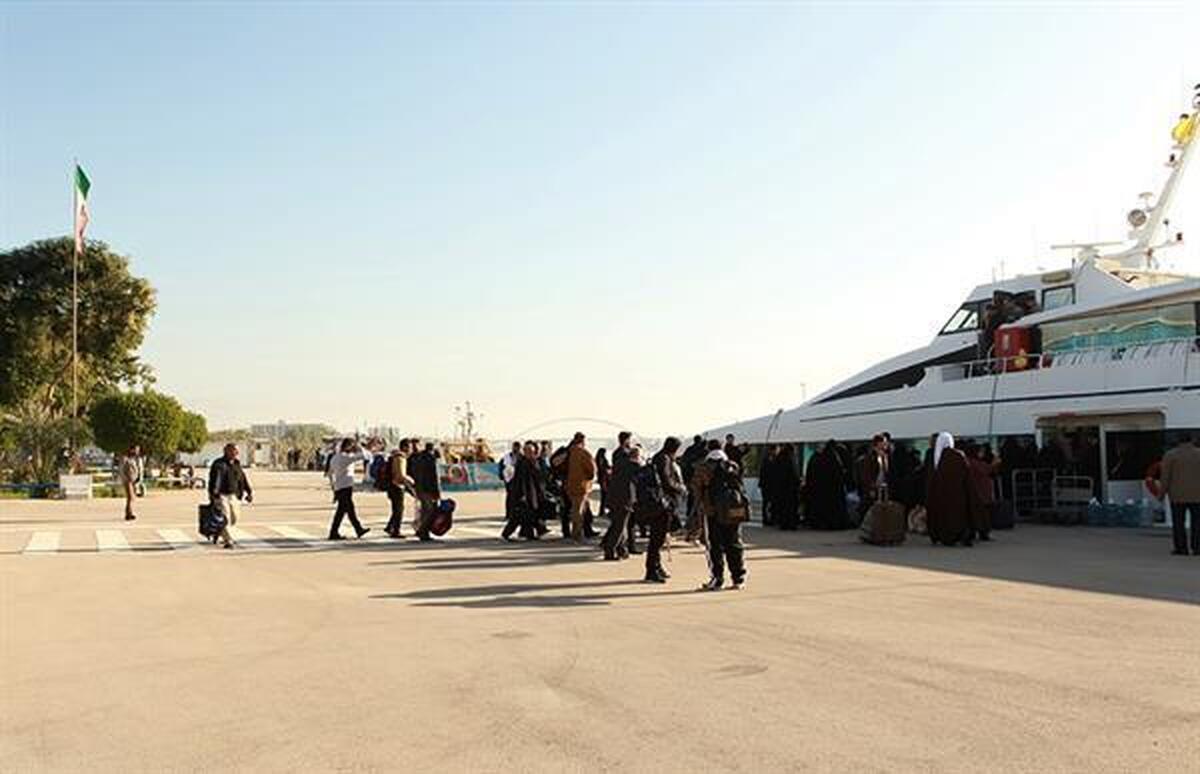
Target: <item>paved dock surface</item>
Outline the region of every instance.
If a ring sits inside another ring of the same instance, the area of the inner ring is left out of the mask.
[[[668,586],[642,585],[640,565],[599,561],[598,551],[554,541],[514,545],[497,541],[502,503],[499,494],[463,494],[455,531],[433,546],[379,537],[387,508],[382,494],[357,496],[372,539],[326,544],[330,492],[319,475],[251,473],[258,500],[243,516],[242,550],[220,551],[196,540],[196,492],[151,493],[132,526],[120,520],[120,500],[67,503],[0,500],[0,771],[839,771],[1196,771],[1200,721],[1200,558],[1171,557],[1166,534],[1137,531],[1022,526],[974,549],[934,548],[921,541],[890,549],[860,545],[853,534],[748,530],[749,586],[741,592],[696,593],[706,567],[698,548],[674,546]]]

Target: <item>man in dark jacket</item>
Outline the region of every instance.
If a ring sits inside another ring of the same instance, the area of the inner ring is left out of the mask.
[[[646,582],[663,583],[670,577],[661,563],[661,552],[666,540],[671,520],[686,492],[681,470],[675,459],[682,444],[678,438],[668,436],[662,448],[651,460],[663,497],[663,503],[647,504],[646,520],[650,527],[649,540],[646,552]]]
[[[602,540],[605,559],[611,561],[629,558],[629,525],[635,501],[634,478],[641,466],[641,448],[633,447],[620,454],[614,453],[613,471],[609,486],[608,500],[610,524]]]
[[[224,446],[223,456],[212,463],[209,473],[208,490],[211,504],[226,517],[226,525],[221,532],[220,538],[225,548],[234,548],[234,543],[229,532],[229,527],[237,524],[242,499],[249,504],[253,499],[252,490],[238,459],[238,447],[231,442]]]
[[[414,481],[414,486],[419,504],[419,520],[415,529],[418,539],[424,542],[428,542],[434,539],[430,533],[429,529],[441,496],[437,464],[433,443],[426,443],[424,449],[410,458],[411,467],[410,475]]]

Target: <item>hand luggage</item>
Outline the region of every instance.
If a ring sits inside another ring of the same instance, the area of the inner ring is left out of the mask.
[[[1012,529],[1015,525],[1015,504],[1013,501],[999,500],[992,504],[991,519],[991,529]]]
[[[927,513],[924,506],[918,505],[913,508],[907,516],[909,532],[914,534],[923,535],[927,534]]]
[[[443,536],[452,528],[453,520],[453,516],[456,506],[455,501],[447,498],[439,501],[430,522],[429,531],[436,536]]]
[[[878,499],[869,508],[860,526],[860,538],[863,542],[875,545],[896,545],[905,541],[907,530],[907,523],[905,509],[902,503],[889,500],[886,487],[880,487]]]
[[[204,537],[211,539],[217,538],[226,527],[226,517],[219,508],[215,508],[212,504],[199,504],[198,511],[198,533]]]

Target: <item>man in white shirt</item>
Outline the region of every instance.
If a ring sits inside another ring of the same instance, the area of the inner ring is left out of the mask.
[[[341,540],[345,538],[340,534],[340,527],[343,517],[348,517],[359,539],[371,530],[364,528],[358,520],[352,496],[355,482],[354,473],[354,466],[361,462],[369,466],[373,456],[352,439],[346,438],[341,442],[339,451],[334,453],[329,462],[329,474],[334,492],[336,507],[328,538],[330,540]]]

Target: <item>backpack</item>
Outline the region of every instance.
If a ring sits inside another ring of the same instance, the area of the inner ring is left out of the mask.
[[[567,465],[569,458],[569,448],[565,447],[561,447],[560,449],[556,450],[550,458],[550,465],[553,475],[565,477]]]
[[[640,509],[647,509],[653,507],[659,508],[664,507],[663,493],[655,465],[651,463],[643,466],[634,474],[633,480],[636,502]]]
[[[714,508],[715,515],[720,522],[735,525],[749,520],[749,500],[745,492],[743,482],[737,465],[727,460],[718,460],[714,466],[709,486],[709,496]]]
[[[377,458],[371,466],[374,488],[380,491],[386,491],[391,482],[392,476],[392,462],[390,458]]]

